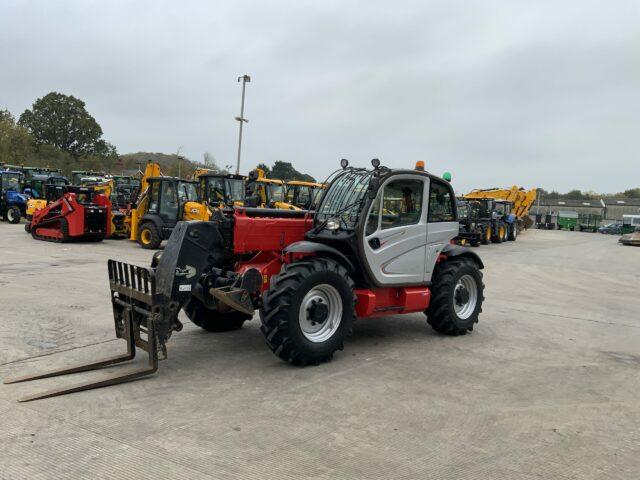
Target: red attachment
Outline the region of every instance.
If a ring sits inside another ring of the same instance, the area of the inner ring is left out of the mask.
[[[303,240],[306,232],[312,228],[313,220],[311,216],[303,218],[250,217],[241,209],[237,209],[234,215],[235,222],[234,231],[234,253],[238,254],[243,253],[263,251],[282,251],[288,244]]]
[[[359,318],[372,317],[379,317],[394,314],[401,314],[425,311],[429,305],[431,294],[430,289],[426,287],[409,287],[405,288],[390,288],[362,289],[356,289],[355,293],[357,297],[356,309],[356,313]]]

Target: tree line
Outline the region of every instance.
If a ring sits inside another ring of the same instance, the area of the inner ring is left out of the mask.
[[[223,172],[229,171],[232,167],[219,165],[211,153],[205,152],[202,163],[193,161],[183,156],[178,152],[173,154],[141,152],[119,155],[115,146],[103,138],[103,131],[97,120],[87,111],[85,102],[73,96],[55,92],[51,92],[37,100],[17,118],[6,109],[0,109],[0,163],[41,167],[58,168],[67,176],[74,170],[86,170],[103,171],[116,174],[126,171],[142,169],[149,160],[159,163],[165,175],[188,177],[198,168],[204,167]],[[313,177],[299,172],[288,162],[276,161],[271,169],[262,163],[268,177],[286,180],[295,179],[313,181]]]
[[[542,188],[538,188],[538,195],[540,195],[544,198],[551,199],[556,199],[561,198],[571,200],[596,200],[607,197],[626,198],[640,198],[640,188],[631,188],[621,192],[605,194],[592,191],[583,191],[576,189],[571,190],[566,193],[561,193],[555,190],[547,191]]]

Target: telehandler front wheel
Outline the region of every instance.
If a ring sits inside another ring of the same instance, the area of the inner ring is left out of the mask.
[[[223,332],[232,331],[240,329],[245,321],[252,319],[252,316],[245,313],[236,311],[222,312],[215,310],[208,309],[198,298],[191,296],[187,301],[183,308],[188,318],[196,325],[210,332]]]
[[[263,297],[263,305],[260,311],[262,325],[261,329],[271,350],[282,359],[296,365],[317,364],[331,360],[335,351],[343,349],[344,340],[351,330],[355,314],[355,306],[354,283],[347,271],[342,265],[332,259],[311,257],[283,266],[279,275],[272,277],[269,290]]]
[[[160,233],[155,225],[151,222],[147,222],[140,225],[138,229],[137,236],[138,242],[142,248],[149,249],[158,249],[162,241]]]
[[[484,286],[480,269],[472,259],[463,257],[456,257],[446,260],[440,264],[432,285],[432,297],[428,308],[425,312],[428,324],[439,333],[450,335],[462,335],[473,330],[474,324],[478,322],[478,317],[482,309]]]

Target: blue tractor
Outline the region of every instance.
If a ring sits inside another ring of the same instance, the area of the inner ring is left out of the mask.
[[[17,171],[7,170],[0,172],[0,183],[1,187],[0,200],[0,215],[4,221],[14,224],[19,223],[21,218],[26,214],[27,197],[21,193],[24,185],[24,174]]]

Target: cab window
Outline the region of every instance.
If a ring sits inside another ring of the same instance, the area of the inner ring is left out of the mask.
[[[431,181],[429,198],[428,215],[428,222],[432,223],[439,222],[451,222],[456,221],[451,190],[449,186],[437,180],[432,179]]]
[[[391,182],[384,186],[382,205],[381,230],[415,224],[419,222],[422,209],[424,184],[422,180],[409,180],[400,179]]]
[[[151,212],[157,212],[158,207],[159,189],[159,182],[151,182],[149,190],[150,190],[149,195],[149,205],[148,210]]]

